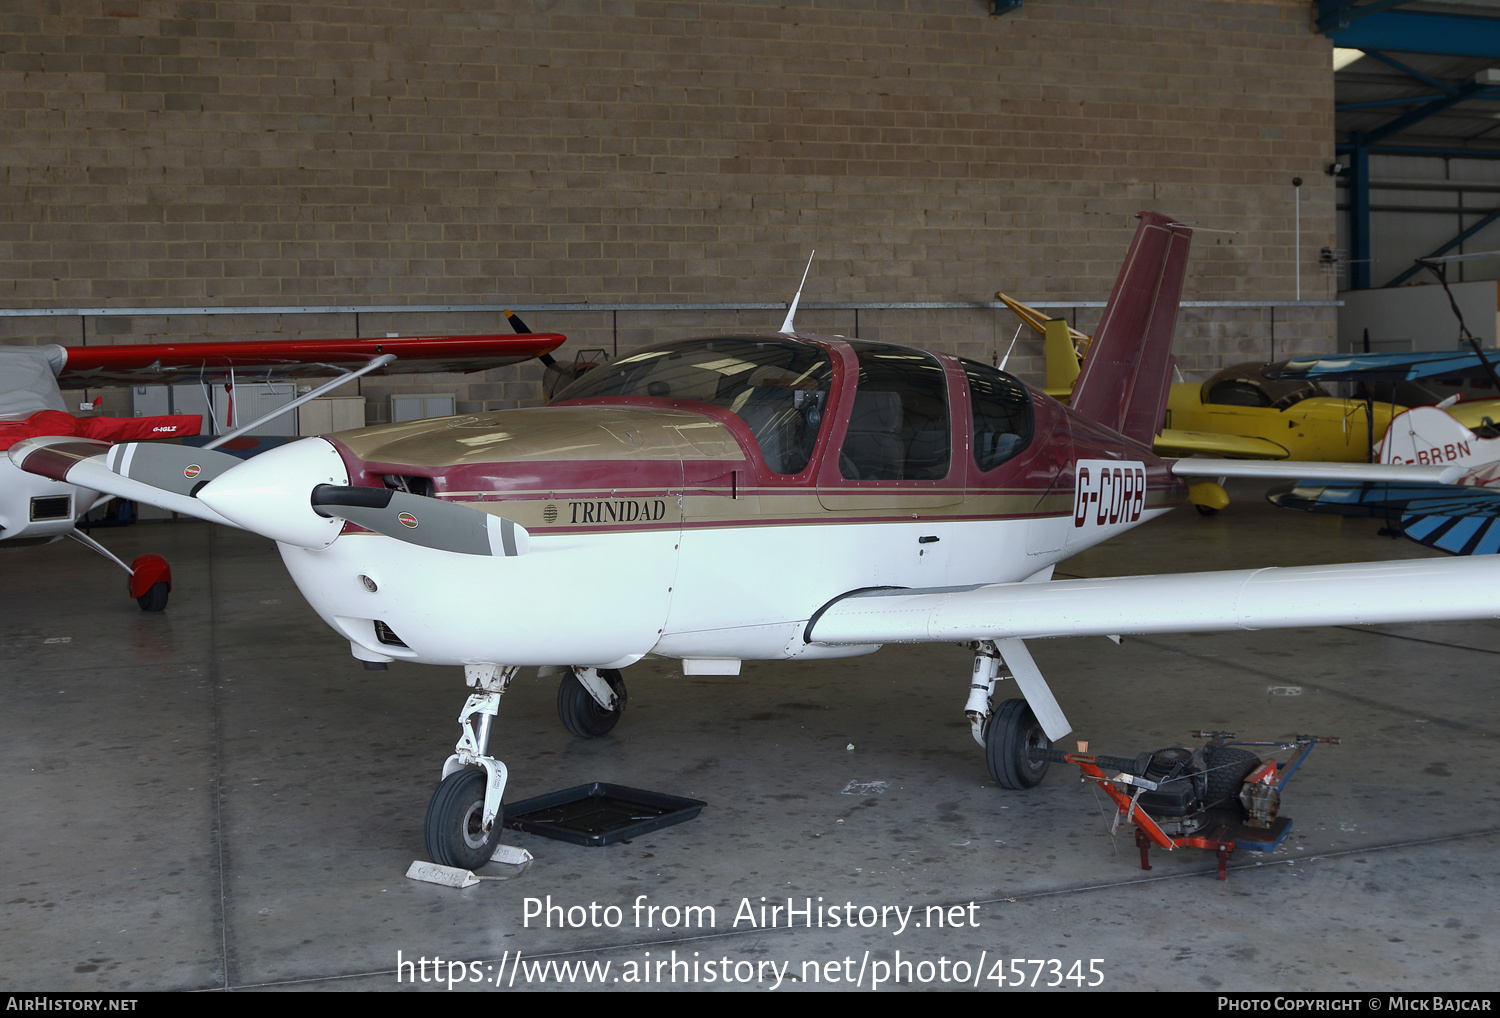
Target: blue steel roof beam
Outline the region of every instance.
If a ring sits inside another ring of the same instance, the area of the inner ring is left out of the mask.
[[[1350,189],[1350,209],[1348,219],[1350,250],[1350,285],[1353,290],[1369,289],[1371,258],[1369,148],[1362,143],[1359,135],[1354,135],[1356,144],[1351,154],[1351,162],[1347,170]]]
[[[1429,259],[1439,257],[1479,232],[1500,218],[1500,208],[1496,208],[1485,215],[1482,219],[1424,257]],[[1419,264],[1416,264],[1399,274],[1386,284],[1385,288],[1396,287],[1424,268]]]
[[[1387,154],[1461,158],[1489,159],[1500,158],[1500,149],[1468,149],[1381,145],[1366,148],[1372,154],[1383,155]],[[1337,153],[1352,153],[1356,147],[1353,143],[1339,143],[1336,147]]]
[[[1487,90],[1489,86],[1475,82],[1460,87],[1453,94],[1431,101],[1423,106],[1370,131],[1362,132],[1359,144],[1366,147],[1373,145],[1384,139]]]
[[[1356,110],[1396,106],[1408,106],[1431,101],[1443,97],[1440,95],[1428,95],[1394,99],[1379,100],[1335,106],[1335,112],[1343,112]]]
[[[1409,66],[1388,56],[1379,50],[1368,49],[1362,51],[1367,56],[1375,59],[1405,74],[1437,89],[1446,94],[1451,94],[1456,91],[1455,87],[1444,83]]]
[[[1335,107],[1336,112],[1391,106],[1414,105],[1442,98],[1442,96],[1426,95],[1397,99],[1378,100],[1360,103],[1353,103]],[[1481,91],[1474,94],[1471,98],[1484,99],[1500,99],[1500,90],[1491,88],[1486,91]]]
[[[1500,18],[1401,11],[1381,11],[1337,27],[1322,29],[1337,47],[1359,49],[1367,52],[1374,50],[1500,59]]]
[[[1413,0],[1373,0],[1361,7],[1356,0],[1318,0],[1318,22],[1319,30],[1326,33],[1338,28],[1347,27],[1353,20],[1406,4]]]

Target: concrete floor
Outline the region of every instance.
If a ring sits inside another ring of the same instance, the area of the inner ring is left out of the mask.
[[[511,768],[510,800],[600,779],[707,800],[700,819],[602,850],[507,834],[537,858],[520,877],[456,891],[403,878],[422,851],[422,820],[465,695],[459,670],[402,665],[367,674],[303,604],[267,541],[187,521],[95,533],[124,558],[153,549],[171,560],[176,584],[166,613],[146,616],[122,595],[120,575],[72,542],[8,553],[0,749],[0,902],[0,983],[6,990],[396,989],[399,958],[479,963],[463,970],[506,982],[522,963],[609,961],[608,989],[634,986],[645,962],[698,962],[676,970],[678,987],[723,988],[723,975],[786,973],[780,989],[866,987],[881,974],[908,986],[995,985],[1038,969],[1010,959],[1058,960],[1039,980],[1137,990],[1482,990],[1496,987],[1500,945],[1493,934],[1500,804],[1495,788],[1499,624],[1487,623],[1146,638],[1039,641],[1031,645],[1077,730],[1094,751],[1123,755],[1191,741],[1192,728],[1228,728],[1255,740],[1311,733],[1342,736],[1343,745],[1317,748],[1284,801],[1296,825],[1282,848],[1265,859],[1238,852],[1227,883],[1206,851],[1153,852],[1154,870],[1142,873],[1128,832],[1112,838],[1095,792],[1062,767],[1029,793],[997,791],[961,715],[970,657],[961,647],[897,648],[846,662],[747,666],[739,679],[683,678],[671,663],[646,661],[628,670],[631,705],[615,734],[595,742],[570,738],[555,718],[556,680],[523,675],[506,698],[493,745]],[[1249,498],[1209,521],[1183,511],[1063,565],[1070,575],[1092,575],[1424,555],[1416,545],[1375,538],[1373,525],[1280,512]],[[756,906],[773,903],[913,907],[911,928],[758,927],[734,919],[742,898]],[[620,906],[619,928],[526,926],[527,897],[560,906]],[[713,928],[636,928],[632,906],[643,895],[648,906],[714,906]],[[959,906],[954,927],[921,926],[930,905]],[[513,985],[548,989],[568,979],[522,969]],[[402,969],[402,987],[431,988],[432,965]],[[850,782],[888,782],[884,794],[843,794]]]

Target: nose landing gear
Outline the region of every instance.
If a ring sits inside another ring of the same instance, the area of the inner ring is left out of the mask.
[[[425,845],[432,860],[441,865],[471,870],[489,862],[499,845],[503,824],[502,801],[508,773],[504,764],[486,753],[491,730],[501,697],[519,669],[515,666],[465,665],[465,679],[476,691],[469,696],[458,720],[463,730],[454,752],[444,764],[443,779],[429,803],[424,826]]]

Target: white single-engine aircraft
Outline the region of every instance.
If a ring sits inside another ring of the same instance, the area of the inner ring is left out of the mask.
[[[609,732],[627,703],[619,670],[649,654],[681,661],[686,675],[737,675],[742,660],[813,660],[867,654],[890,642],[973,642],[974,671],[954,683],[997,783],[1013,788],[1034,786],[1047,770],[1026,753],[1068,733],[1069,724],[1023,643],[1028,638],[1500,617],[1500,562],[1449,559],[1051,582],[1056,562],[1163,513],[1187,498],[1180,477],[1311,465],[1159,460],[1151,451],[1172,371],[1171,342],[1191,231],[1159,214],[1144,213],[1068,408],[986,364],[886,344],[795,333],[790,312],[779,334],[692,339],[649,348],[588,372],[548,406],[370,428],[292,443],[247,461],[149,445],[108,448],[71,437],[20,442],[10,455],[25,470],[247,529],[276,541],[293,580],[316,611],[373,668],[394,660],[461,666],[473,691],[460,715],[461,737],[429,806],[424,833],[433,861],[471,869],[488,861],[498,845],[506,768],[487,748],[501,695],[522,665],[564,672],[557,702],[565,727],[581,737]],[[1003,665],[1026,698],[990,705]],[[557,625],[552,590],[565,590],[573,623]],[[1339,463],[1340,471],[1381,471],[1393,468]]]
[[[71,346],[0,346],[0,451],[35,436],[70,436],[109,443],[140,439],[179,439],[200,434],[202,417],[194,414],[123,418],[73,415],[63,400],[62,389],[233,380],[235,369],[258,380],[342,375],[269,414],[211,440],[203,448],[212,449],[237,440],[251,447],[256,443],[239,437],[264,422],[366,373],[476,371],[538,358],[551,367],[550,352],[566,340],[561,334],[409,337],[373,340],[294,340]],[[105,491],[21,471],[9,459],[0,459],[0,541],[11,548],[72,538],[119,566],[128,575],[128,592],[145,612],[165,609],[171,586],[170,567],[160,555],[147,553],[127,565],[77,527],[84,514],[114,496]]]

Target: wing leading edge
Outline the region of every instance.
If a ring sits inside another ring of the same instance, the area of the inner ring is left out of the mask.
[[[469,372],[521,362],[550,353],[566,340],[558,333],[530,333],[522,335],[436,336],[377,339],[352,339],[208,342],[66,347],[66,362],[59,370],[58,384],[66,389],[111,384],[160,384],[195,381],[205,375],[219,374],[231,368],[244,373],[267,372],[277,377],[318,377],[356,369],[383,354],[395,354],[398,360],[380,370],[382,374],[424,372]]]
[[[1430,559],[985,585],[976,587],[868,591],[841,596],[814,616],[805,632],[806,642],[832,645],[937,642],[1261,629],[1500,618],[1500,562],[1490,558]]]

